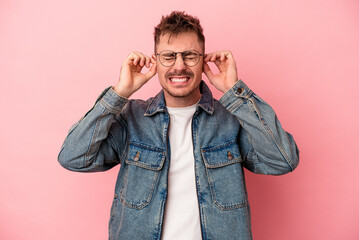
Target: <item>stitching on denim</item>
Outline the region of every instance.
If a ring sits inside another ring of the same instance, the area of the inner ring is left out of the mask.
[[[125,123],[122,122],[122,119],[120,119],[119,124],[124,128],[122,129],[126,129],[126,137],[123,150],[121,156],[119,156],[119,158],[120,164],[121,164],[127,155],[129,143],[130,138],[130,134],[128,130],[125,126],[127,123],[126,119],[124,117],[123,120]],[[118,147],[117,150],[119,150]],[[119,153],[121,152],[119,151],[118,151]]]
[[[290,166],[291,170],[293,170],[293,164],[289,157],[284,150],[279,142],[274,135],[272,131],[268,126],[268,124],[264,121],[263,117],[260,113],[253,100],[252,99],[248,100],[252,103],[250,106],[250,108],[254,108],[251,110],[254,111],[259,119],[259,120],[264,128],[268,134],[272,139],[281,153],[282,155],[285,159],[288,165]]]
[[[94,130],[92,134],[92,139],[91,137],[90,143],[88,147],[88,151],[85,153],[84,158],[84,166],[87,167],[89,163],[90,157],[90,153],[93,147],[95,139],[97,138],[98,134],[98,127],[99,127],[104,116],[107,112],[106,108],[105,107],[102,113],[98,119],[95,126]]]
[[[165,156],[165,151],[159,151],[155,149],[151,148],[150,148],[147,146],[138,145],[131,142],[129,148],[132,145],[143,149],[143,151],[149,151],[158,154],[160,154],[160,157],[155,157],[159,159],[161,159],[160,160],[156,166],[153,166],[149,164],[141,162],[142,161],[134,162],[134,161],[130,159],[126,159],[125,162],[128,164],[138,166],[146,169],[153,170],[159,170],[163,167]]]
[[[202,233],[203,235],[203,239],[207,238],[206,228],[205,211],[203,210],[203,206],[202,201],[203,203],[202,197],[200,191],[200,179],[198,171],[198,164],[196,164],[197,160],[199,162],[201,158],[201,154],[198,156],[195,151],[196,147],[196,143],[199,138],[198,136],[199,132],[197,127],[198,123],[198,117],[197,119],[198,114],[198,110],[197,110],[192,119],[192,130],[193,142],[194,162],[195,177],[196,183],[196,190],[199,206]],[[203,228],[202,226],[203,223]]]
[[[161,239],[161,235],[163,226],[163,217],[160,217],[160,219],[158,223],[158,226],[156,230],[156,234],[157,240],[160,240]],[[160,216],[164,216],[165,202],[166,201],[161,201]]]
[[[202,148],[202,152],[213,151],[224,147],[231,144],[236,143],[236,140],[232,140],[225,142],[219,145],[214,146],[204,147]]]
[[[213,202],[213,203],[218,209],[223,210],[230,210],[246,206],[248,201],[244,200],[238,203],[225,204],[225,205],[218,202],[217,199],[216,192],[214,188],[214,181],[210,172],[213,171],[213,170],[209,168],[205,168],[206,170],[207,178],[209,182],[210,189]],[[202,154],[204,154],[203,151]]]
[[[111,106],[110,106],[102,97],[99,101],[101,105],[102,105],[106,108],[111,112],[116,114],[120,114],[121,113],[123,108],[126,103],[122,105],[122,101],[121,104],[121,110],[119,110]]]
[[[145,115],[150,115],[153,114],[149,112],[149,109],[155,99],[156,99],[157,95],[155,97],[151,98],[149,102],[144,115],[147,116]]]
[[[126,160],[126,163],[130,165],[141,167],[145,169],[151,170],[158,171],[163,167],[163,161],[164,157],[161,157],[161,161],[159,166],[154,167],[150,165],[138,162],[135,163],[131,160]]]
[[[158,172],[154,172],[154,177],[152,178],[152,182],[149,190],[148,195],[145,201],[141,201],[143,202],[140,204],[136,204],[132,202],[127,202],[125,197],[123,197],[123,192],[121,188],[120,192],[120,201],[126,206],[130,208],[138,209],[138,210],[142,209],[147,206],[150,202],[152,198],[155,187],[156,186],[158,181],[158,177],[159,173]]]
[[[133,141],[132,140],[129,144],[129,145],[133,145],[139,147],[150,150],[163,153],[164,151],[163,149],[156,147],[147,145],[139,142]]]
[[[215,168],[227,166],[231,164],[232,164],[236,163],[241,162],[242,159],[239,156],[238,158],[234,158],[234,160],[232,160],[224,162],[213,164],[209,164],[207,160],[207,162],[206,167],[209,168]]]
[[[228,106],[228,111],[232,112],[231,113],[235,111],[243,105],[245,104],[245,100],[241,98],[238,98],[238,99]]]
[[[214,204],[221,210],[230,210],[246,206],[247,205],[247,201],[245,200],[242,201],[238,203],[239,202],[226,204],[221,204],[217,199],[216,192],[214,186],[214,181],[212,177],[210,172],[214,170],[208,170],[208,172],[207,176],[209,176],[211,181],[210,182],[210,186],[213,199]],[[212,187],[213,188],[213,192],[212,189]],[[212,186],[213,184],[213,187]]]
[[[240,162],[244,161],[243,160],[240,155],[240,154],[236,153],[234,154],[239,156],[235,158],[232,160],[230,160],[218,163],[212,164],[210,164],[207,157],[205,153],[208,152],[214,152],[227,147],[228,145],[232,145],[237,142],[235,141],[237,140],[233,140],[226,142],[217,146],[211,147],[202,148],[203,157],[205,164],[206,167],[209,168],[213,168],[226,166],[235,163]]]

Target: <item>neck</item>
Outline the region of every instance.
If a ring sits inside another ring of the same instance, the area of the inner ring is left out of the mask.
[[[165,91],[164,91],[166,106],[171,107],[179,108],[180,107],[185,107],[190,106],[195,104],[200,101],[201,95],[199,91],[197,92],[199,93],[193,94],[189,95],[191,96],[181,97],[176,97],[172,96]]]

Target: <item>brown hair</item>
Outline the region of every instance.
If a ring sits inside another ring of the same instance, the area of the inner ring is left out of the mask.
[[[166,34],[170,34],[170,36],[177,36],[182,33],[190,32],[194,32],[197,36],[199,41],[203,46],[203,52],[205,47],[205,38],[203,34],[203,30],[201,26],[198,18],[185,13],[180,11],[173,11],[170,15],[162,16],[161,22],[155,27],[154,34],[155,52],[156,50],[156,45],[159,43],[160,37]]]

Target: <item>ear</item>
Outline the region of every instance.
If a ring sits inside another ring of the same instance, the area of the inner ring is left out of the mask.
[[[152,59],[156,61],[157,57],[157,55],[153,54],[152,55]]]

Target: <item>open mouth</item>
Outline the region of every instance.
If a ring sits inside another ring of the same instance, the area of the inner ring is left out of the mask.
[[[186,82],[191,78],[189,77],[170,77],[169,79],[170,81],[175,83],[180,82]]]

